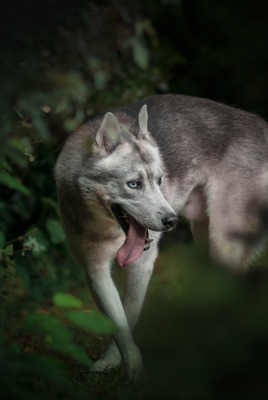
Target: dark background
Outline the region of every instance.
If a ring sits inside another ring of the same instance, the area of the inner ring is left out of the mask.
[[[0,7],[0,257],[0,347],[0,399],[71,398],[114,399],[129,398],[154,399],[173,398],[188,399],[267,398],[268,321],[267,258],[264,254],[246,276],[238,277],[209,265],[202,250],[193,245],[187,224],[182,220],[175,232],[165,237],[161,245],[161,250],[136,336],[144,356],[149,380],[145,387],[123,384],[122,370],[103,376],[88,374],[89,364],[105,349],[112,327],[97,312],[93,301],[88,294],[83,274],[70,255],[58,214],[53,169],[61,144],[68,135],[96,112],[102,112],[154,93],[177,93],[205,97],[254,112],[267,119],[268,67],[268,13],[266,1],[160,0],[112,1],[26,1],[18,3],[4,0]],[[115,266],[115,276],[122,286],[123,274]]]

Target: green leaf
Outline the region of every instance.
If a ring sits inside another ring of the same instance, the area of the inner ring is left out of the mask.
[[[26,322],[31,329],[35,329],[39,333],[45,333],[46,344],[49,348],[60,352],[71,357],[83,365],[90,366],[92,363],[84,350],[79,346],[72,342],[72,335],[71,331],[67,330],[63,325],[57,318],[52,315],[46,314],[34,314],[27,317]]]
[[[13,255],[13,244],[8,245],[4,250],[4,253],[9,256]]]
[[[147,49],[140,40],[135,38],[136,39],[133,39],[131,45],[132,43],[133,57],[135,62],[140,68],[144,69],[148,67],[149,59],[149,53]]]
[[[65,308],[82,308],[83,305],[80,299],[77,298],[68,294],[60,293],[56,293],[53,297],[53,304],[58,307]]]
[[[0,158],[0,168],[5,170],[9,172],[11,172],[12,169],[8,162],[3,158]]]
[[[35,328],[41,329],[43,332],[51,334],[53,338],[59,339],[62,341],[69,340],[70,336],[70,333],[66,329],[59,321],[57,318],[47,313],[37,313],[29,315],[28,314],[26,321],[29,326]]]
[[[92,362],[88,356],[83,348],[76,344],[71,342],[58,342],[54,341],[50,343],[49,342],[49,347],[53,348],[53,350],[59,351],[64,354],[65,354],[71,357],[81,364],[87,366],[85,367],[90,367],[92,364]]]
[[[46,220],[46,228],[49,234],[52,243],[57,244],[62,243],[65,239],[65,234],[63,229],[62,226],[58,220],[52,219],[50,218]]]
[[[27,187],[25,186],[21,183],[15,178],[9,174],[5,172],[0,171],[0,184],[1,184],[11,189],[16,190],[27,196],[30,196],[31,194]]]
[[[113,323],[106,317],[102,314],[96,312],[74,311],[65,312],[65,316],[73,323],[77,326],[84,329],[96,334],[111,334],[115,332],[115,327]]]

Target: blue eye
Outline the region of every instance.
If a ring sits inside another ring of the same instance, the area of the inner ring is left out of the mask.
[[[127,182],[128,187],[132,189],[141,189],[142,187],[142,182],[139,180],[135,180]]]

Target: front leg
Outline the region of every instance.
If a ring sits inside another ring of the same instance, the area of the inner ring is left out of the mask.
[[[144,252],[140,258],[135,262],[124,267],[124,270],[126,274],[126,279],[123,300],[124,311],[131,329],[132,330],[135,326],[139,317],[153,269],[154,263],[158,253],[157,244],[161,234],[154,232],[149,235],[154,238],[154,239],[149,250]],[[92,367],[92,371],[97,372],[104,372],[120,365],[121,361],[121,355],[115,342],[112,342],[105,353],[102,356]]]
[[[117,329],[114,338],[120,352],[127,375],[129,381],[135,382],[144,380],[144,372],[141,354],[133,340],[130,327],[118,292],[111,277],[110,267],[116,251],[122,243],[122,237],[113,240],[107,239],[102,241],[91,241],[86,237],[74,235],[69,237],[72,250],[78,261],[83,267],[86,273],[88,283],[97,304],[103,313],[113,322]]]
[[[140,258],[133,263],[125,267],[126,277],[125,287],[123,297],[123,304],[129,325],[133,329],[137,323],[142,307],[152,273],[155,261],[158,254],[158,242],[161,235],[157,232],[151,232],[150,237],[154,239],[151,244],[150,249],[144,252]]]
[[[110,273],[110,267],[111,261],[105,257],[105,251],[98,251],[102,249],[95,249],[95,253],[93,257],[90,254],[90,260],[86,266],[86,271],[88,283],[94,297],[99,307],[110,320],[116,325],[117,331],[114,336],[114,340],[120,352],[127,374],[128,380],[135,382],[144,380],[144,372],[141,354],[133,340],[130,327],[118,292],[115,286]]]

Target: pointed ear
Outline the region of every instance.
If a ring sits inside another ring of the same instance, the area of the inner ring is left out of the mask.
[[[107,112],[104,117],[101,125],[96,134],[95,139],[94,147],[101,151],[103,150],[107,152],[111,152],[113,148],[119,140],[121,133],[120,127],[118,122],[115,116],[111,112]]]
[[[138,119],[139,121],[139,130],[138,139],[147,139],[148,137],[148,119],[147,106],[145,103],[141,109],[139,113]]]

